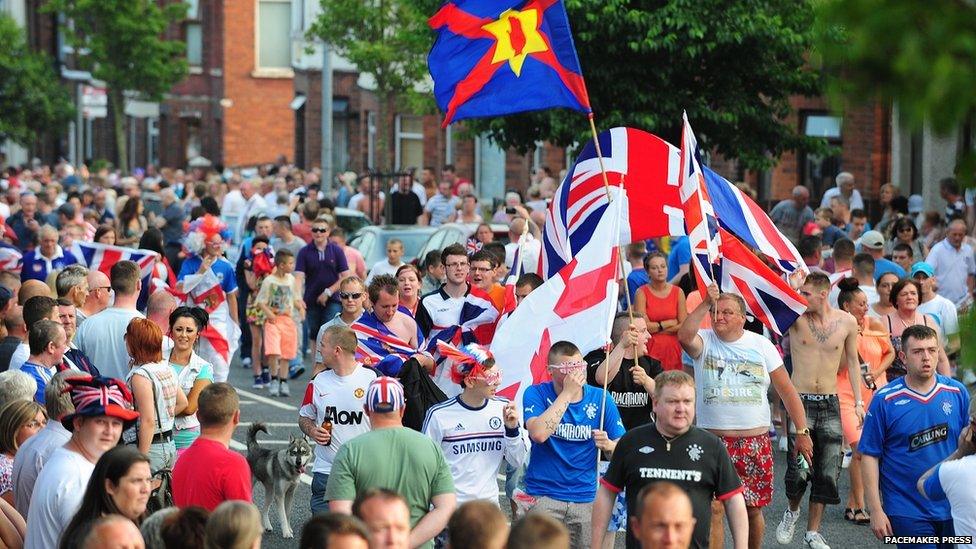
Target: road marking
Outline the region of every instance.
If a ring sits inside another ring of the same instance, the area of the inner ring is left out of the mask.
[[[297,422],[259,422],[268,427],[296,427],[298,426]],[[254,423],[250,422],[240,422],[237,426],[238,428],[249,427]]]
[[[276,400],[249,392],[242,389],[236,388],[238,393],[256,401],[264,403],[283,410],[298,412],[297,408],[281,402],[280,400]]]
[[[246,445],[232,439],[230,442],[230,448],[235,450],[244,451],[246,452]],[[303,473],[300,477],[300,481],[305,484],[309,486],[311,485],[312,479],[309,475]]]

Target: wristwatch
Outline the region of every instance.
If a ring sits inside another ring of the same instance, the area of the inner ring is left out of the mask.
[[[809,427],[805,427],[807,428],[797,430],[795,434],[798,435],[805,435],[809,436],[811,431]]]
[[[855,402],[855,406],[859,406],[863,407],[865,404],[863,400],[859,400]]]

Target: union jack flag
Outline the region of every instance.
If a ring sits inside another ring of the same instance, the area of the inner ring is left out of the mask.
[[[119,261],[126,260],[133,261],[139,266],[142,280],[142,289],[136,304],[143,309],[150,293],[153,269],[159,254],[150,250],[128,248],[97,243],[76,241],[73,248],[81,254],[77,257],[90,269],[97,270],[110,277],[110,272],[113,265]]]
[[[694,254],[694,260],[698,273],[704,276],[704,282],[706,286],[712,282],[711,274],[713,271],[722,291],[734,293],[743,297],[749,312],[775,333],[783,335],[806,309],[808,303],[782,277],[771,269],[744,244],[728,231],[721,229],[720,262],[710,266],[701,264],[708,259],[704,254]]]
[[[719,261],[719,248],[721,244],[718,221],[710,201],[700,160],[697,141],[689,123],[686,113],[683,113],[683,122],[681,156],[681,170],[682,178],[680,190],[681,203],[684,213],[686,232],[689,237],[692,255],[698,258],[695,264],[699,282],[710,279],[710,268]],[[707,284],[698,286],[704,288]]]
[[[356,358],[365,364],[375,366],[391,355],[399,358],[400,365],[415,354],[422,352],[422,349],[415,348],[395,334],[371,312],[366,311],[351,327],[358,339]],[[423,333],[418,329],[417,336],[419,342],[423,342]]]
[[[119,385],[103,385],[101,386],[76,386],[72,391],[72,401],[74,402],[76,409],[84,409],[95,404],[105,407],[112,404],[124,407],[132,399],[127,390],[124,395]]]
[[[798,268],[805,269],[805,263],[792,242],[781,233],[762,208],[733,184],[707,167],[702,166],[709,197],[720,226],[724,229],[740,238],[745,243],[775,261],[778,268],[785,273],[790,273]]]
[[[469,292],[465,297],[459,315],[458,324],[447,326],[434,325],[430,331],[426,346],[427,351],[433,354],[437,351],[436,345],[438,340],[451,343],[456,346],[472,343],[488,344],[488,341],[483,340],[483,331],[487,329],[493,329],[499,313],[486,293],[478,288],[471,285]]]
[[[642,130],[618,127],[602,132],[598,137],[612,196],[618,196],[620,187],[625,183],[628,191],[623,199],[621,218],[629,221],[619,224],[619,243],[624,244],[670,234],[684,234],[683,216],[678,191],[680,179],[680,150],[659,138]],[[547,210],[539,272],[546,279],[556,275],[590,240],[608,203],[596,147],[592,141],[584,146],[575,163],[556,192]]]
[[[378,412],[391,412],[395,410],[399,410],[405,408],[405,399],[404,388],[397,378],[382,376],[373,380],[368,387],[366,393],[365,404],[371,411]]]
[[[19,250],[12,246],[11,246],[4,243],[0,245],[0,270],[18,273],[22,270],[22,265],[23,255]]]

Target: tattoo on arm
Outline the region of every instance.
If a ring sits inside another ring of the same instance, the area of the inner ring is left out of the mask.
[[[298,423],[301,431],[308,436],[312,436],[312,430],[316,427],[315,423],[312,419],[305,417],[300,417]]]
[[[563,415],[568,407],[568,403],[554,403],[544,414],[545,418],[544,423],[548,433],[552,434],[558,426]]]

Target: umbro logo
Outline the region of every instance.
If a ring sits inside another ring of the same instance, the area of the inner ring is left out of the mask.
[[[456,431],[461,431],[465,430],[465,428],[462,423],[458,423],[454,429]]]
[[[908,403],[911,401],[908,399],[903,399],[896,402],[895,403],[896,406],[901,405],[903,405]]]
[[[649,446],[645,446],[643,447],[642,447],[638,450],[640,453],[647,454],[654,452],[654,448],[653,448]]]

